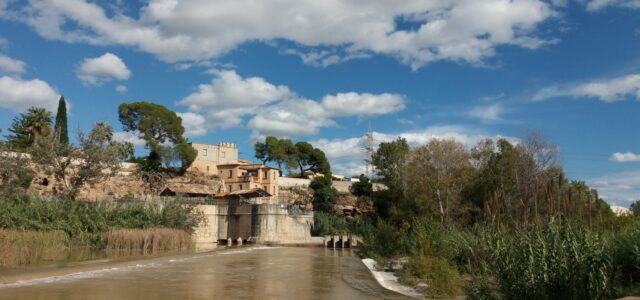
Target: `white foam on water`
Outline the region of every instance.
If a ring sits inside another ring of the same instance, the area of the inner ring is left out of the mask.
[[[139,264],[131,265],[131,266],[107,268],[98,270],[79,272],[62,275],[39,278],[33,279],[23,280],[7,283],[0,283],[0,288],[7,288],[27,286],[41,284],[54,283],[81,279],[98,277],[106,274],[118,272],[123,272],[141,268],[151,268],[161,266],[161,263],[155,263]]]
[[[220,252],[219,255],[228,255],[239,254],[248,253],[252,251],[259,250],[277,249],[282,247],[259,246],[257,246],[255,247],[244,248],[237,250],[233,250],[224,252]]]

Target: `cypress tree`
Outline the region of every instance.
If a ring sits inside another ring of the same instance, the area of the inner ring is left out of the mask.
[[[66,102],[63,96],[61,96],[59,101],[58,108],[55,121],[55,125],[54,130],[55,130],[55,134],[59,135],[60,142],[64,144],[68,144],[69,142],[68,132],[67,119],[67,113]]]

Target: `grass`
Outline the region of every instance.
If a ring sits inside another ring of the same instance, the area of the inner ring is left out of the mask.
[[[69,240],[66,234],[60,231],[33,231],[0,229],[0,267],[14,267],[28,265],[34,262],[45,260],[57,259],[69,245]]]
[[[192,239],[190,234],[182,230],[162,228],[152,228],[150,229],[119,229],[107,231],[104,235],[104,248],[108,251],[118,251],[126,253],[147,255],[162,252],[180,251],[192,249],[193,245]]]

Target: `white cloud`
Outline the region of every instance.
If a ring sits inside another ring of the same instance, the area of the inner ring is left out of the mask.
[[[322,105],[315,101],[304,99],[291,99],[259,110],[255,116],[250,121],[247,126],[253,130],[252,135],[254,139],[262,139],[262,137],[269,135],[284,137],[308,136],[317,134],[321,127],[334,126],[336,123],[327,116]]]
[[[125,85],[117,85],[115,89],[117,92],[121,93],[125,93],[129,90],[128,89]]]
[[[23,61],[15,59],[12,58],[2,54],[0,54],[0,73],[19,74],[24,73],[26,64]]]
[[[146,145],[146,143],[141,137],[141,136],[140,132],[136,131],[123,131],[121,132],[114,132],[113,134],[113,138],[115,141],[124,142],[129,142],[138,147],[142,147]]]
[[[103,83],[114,79],[119,80],[126,80],[130,78],[131,72],[122,60],[121,58],[111,53],[105,53],[104,55],[94,58],[85,58],[78,68],[77,73],[78,78],[84,82],[91,85],[99,85]]]
[[[335,95],[328,95],[322,98],[322,103],[327,113],[332,116],[371,115],[379,115],[391,113],[403,110],[405,106],[404,96],[386,93],[373,95],[375,94],[350,92],[348,93],[339,93]]]
[[[616,152],[615,154],[614,152],[610,158],[610,161],[619,162],[619,163],[634,162],[640,162],[640,154],[638,154],[630,152],[623,152],[625,153],[620,152]]]
[[[506,111],[504,107],[501,103],[493,103],[489,104],[484,104],[477,106],[473,108],[468,111],[468,116],[479,119],[484,122],[490,123],[491,122],[497,122],[502,120],[502,116]]]
[[[628,171],[610,174],[592,179],[587,181],[588,184],[599,191],[599,195],[609,203],[627,207],[632,202],[640,198],[640,170],[635,170],[633,171]]]
[[[592,0],[587,3],[587,10],[592,11],[597,11],[602,9],[608,6],[613,6],[629,8],[640,8],[640,0]]]
[[[185,136],[189,137],[202,136],[207,135],[206,122],[205,118],[201,115],[194,113],[186,112],[188,113],[177,113],[178,116],[181,117],[183,126],[185,127]]]
[[[354,116],[371,116],[396,112],[405,108],[404,97],[400,95],[387,93],[379,94],[360,93],[350,92],[324,96],[321,101],[316,101],[299,97],[286,86],[273,84],[260,77],[243,78],[233,70],[215,70],[212,83],[199,85],[198,90],[179,101],[179,105],[187,106],[189,112],[202,116],[206,120],[198,129],[207,130],[239,126],[245,117],[252,117],[247,126],[252,129],[253,138],[258,139],[267,135],[274,135],[282,137],[292,137],[313,135],[317,134],[320,128],[337,125],[332,118]]]
[[[466,147],[471,148],[483,139],[490,138],[494,139],[505,138],[514,143],[518,142],[518,138],[506,137],[498,135],[490,135],[476,130],[461,126],[449,125],[444,126],[433,126],[425,128],[421,130],[398,133],[389,133],[373,132],[374,148],[378,146],[381,142],[389,142],[395,140],[399,137],[405,138],[411,146],[416,146],[423,145],[434,139],[453,139],[465,145]],[[364,165],[365,146],[367,145],[367,140],[365,135],[362,136],[343,139],[319,139],[311,142],[314,146],[323,150],[330,161],[333,168],[337,170],[345,170],[342,174],[349,175],[354,175],[363,173]]]
[[[259,77],[242,78],[233,70],[216,71],[215,77],[210,84],[203,84],[199,85],[198,90],[179,101],[180,105],[188,106],[190,112],[194,112],[202,114],[206,117],[209,124],[209,128],[227,128],[238,126],[242,121],[242,117],[249,114],[254,114],[261,106],[280,100],[292,98],[293,94],[287,87],[282,85],[276,86]]]
[[[336,50],[314,50],[304,51],[291,48],[281,49],[281,53],[291,55],[298,56],[302,61],[304,63],[311,66],[325,68],[331,65],[345,62],[356,59],[364,59],[372,57],[370,53],[360,50],[351,50],[347,49],[346,53],[341,53]]]
[[[316,1],[281,0],[256,2],[249,0],[226,1],[194,0],[150,0],[138,12],[128,16],[117,10],[108,10],[96,3],[85,0],[34,0],[26,4],[26,9],[18,5],[13,10],[19,19],[30,25],[43,37],[67,42],[132,46],[171,62],[186,60],[204,60],[217,57],[247,42],[287,40],[303,47],[312,48],[307,55],[320,57],[306,59],[324,65],[349,58],[350,53],[376,53],[392,56],[415,69],[427,63],[439,60],[465,61],[474,64],[494,55],[497,47],[508,44],[533,49],[546,43],[536,33],[539,26],[556,15],[552,5],[542,0],[485,0],[481,1],[459,0],[430,0],[364,1],[334,0]],[[325,47],[337,47],[340,53],[316,54]],[[402,29],[400,22],[415,25],[408,29]]]
[[[21,111],[31,106],[42,107],[46,108],[52,111],[56,108],[60,94],[47,83],[39,79],[25,80],[5,76],[1,76],[0,79],[0,107],[10,109],[16,111]]]
[[[610,79],[594,81],[579,84],[562,86],[552,86],[541,89],[534,95],[533,100],[536,101],[545,100],[551,98],[567,96],[574,97],[593,97],[605,102],[611,102],[623,100],[626,97],[633,97],[640,100],[640,74],[631,74]]]

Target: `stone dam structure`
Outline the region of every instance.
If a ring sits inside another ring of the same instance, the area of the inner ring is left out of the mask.
[[[313,213],[295,213],[282,204],[258,204],[236,200],[228,200],[230,201],[198,206],[207,219],[194,233],[196,243],[200,246],[211,244],[247,243],[272,244],[321,244],[323,240],[310,236],[313,225]]]

